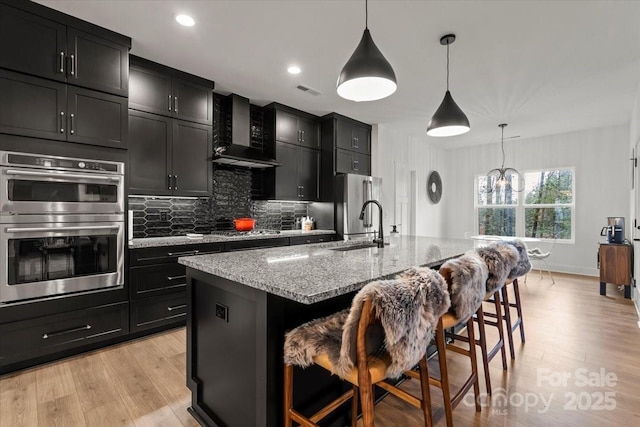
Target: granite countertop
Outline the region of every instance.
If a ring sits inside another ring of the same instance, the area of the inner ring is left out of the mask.
[[[214,234],[204,235],[200,237],[193,238],[185,236],[154,237],[148,238],[140,238],[131,240],[127,246],[132,249],[179,245],[210,243],[244,240],[254,240],[313,235],[328,234],[335,234],[335,230],[324,230],[319,229],[310,231],[294,230],[284,230],[277,234],[241,234],[229,236]]]
[[[448,239],[408,236],[401,236],[391,244],[381,249],[374,247],[348,251],[332,250],[362,244],[363,241],[343,241],[318,244],[262,249],[186,257],[179,258],[179,263],[192,268],[305,304],[311,304],[357,290],[372,280],[392,277],[396,274],[414,266],[437,266],[446,260],[460,255],[473,248],[473,241],[468,239]]]

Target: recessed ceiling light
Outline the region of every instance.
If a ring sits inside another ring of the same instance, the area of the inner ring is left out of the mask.
[[[286,70],[291,74],[299,74],[301,71],[300,67],[296,66],[291,66]]]
[[[195,25],[195,22],[193,18],[187,15],[181,14],[176,16],[176,21],[180,24],[184,26],[190,27]]]

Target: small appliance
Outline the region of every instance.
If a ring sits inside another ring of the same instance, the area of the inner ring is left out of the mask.
[[[607,217],[608,225],[602,228],[601,232],[601,236],[606,236],[608,243],[612,243],[623,244],[625,237],[625,221],[624,217]]]

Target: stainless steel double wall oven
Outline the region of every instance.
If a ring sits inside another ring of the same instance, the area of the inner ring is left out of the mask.
[[[118,162],[100,161],[23,153],[0,151],[0,303],[4,304],[39,298],[53,297],[76,292],[122,287],[124,283],[124,246],[125,242],[124,201],[124,163]]]

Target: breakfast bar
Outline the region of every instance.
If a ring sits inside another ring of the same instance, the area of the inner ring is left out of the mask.
[[[191,413],[201,424],[209,426],[282,426],[282,348],[285,332],[309,320],[330,314],[349,306],[355,292],[372,280],[390,278],[413,266],[437,267],[448,259],[456,257],[473,248],[473,242],[466,240],[403,236],[381,249],[367,241],[345,241],[184,257],[178,261],[187,267],[187,384],[192,393]],[[337,377],[330,378],[320,369],[309,367],[296,376],[295,405],[309,413],[322,407],[324,400],[336,397],[342,392]],[[314,385],[309,390],[304,387],[305,383]]]

